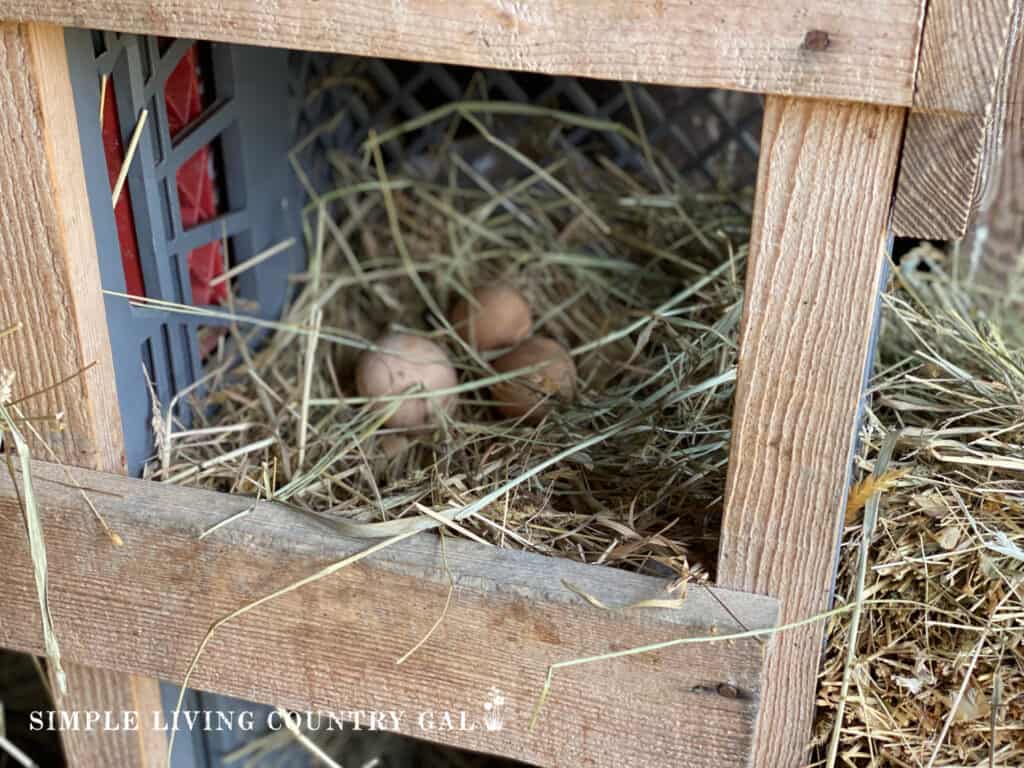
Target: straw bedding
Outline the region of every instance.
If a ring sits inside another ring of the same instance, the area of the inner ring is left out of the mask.
[[[193,430],[162,426],[153,476],[282,501],[337,522],[341,531],[376,535],[443,519],[460,534],[503,546],[691,579],[706,578],[714,561],[727,455],[747,227],[744,201],[736,196],[689,195],[666,161],[644,142],[642,128],[516,105],[471,102],[426,116],[446,123],[443,142],[400,166],[384,165],[373,136],[363,157],[331,156],[337,189],[315,197],[305,216],[311,268],[294,279],[296,297],[289,314],[258,353],[236,355],[249,329],[239,324],[220,343]],[[1024,765],[1024,535],[1022,531],[1024,362],[1012,312],[1003,312],[1003,325],[985,319],[981,306],[998,318],[1002,306],[977,300],[950,276],[946,254],[924,245],[903,259],[885,303],[879,355],[843,541],[835,600],[862,605],[858,636],[850,638],[850,613],[830,621],[817,705],[813,764],[921,766]],[[529,298],[537,327],[572,350],[580,374],[578,398],[534,427],[496,416],[487,386],[496,379],[488,360],[461,344],[445,320],[450,305],[477,285],[513,284]],[[352,380],[356,360],[383,332],[396,329],[427,336],[446,347],[459,373],[456,407],[430,430],[394,430],[382,426],[382,406],[355,398]],[[564,139],[584,119],[595,133],[608,132],[632,141],[642,162],[627,171],[609,162],[600,141],[577,147]],[[868,540],[866,578],[858,579],[865,507],[875,492],[879,518]],[[849,687],[834,756],[828,752],[844,677]],[[886,438],[895,448],[884,469],[875,466]],[[414,127],[400,126],[383,138],[395,142]]]
[[[331,156],[337,188],[314,198],[305,217],[311,260],[307,273],[295,276],[296,299],[283,323],[258,353],[236,357],[245,326],[223,339],[192,430],[162,424],[155,477],[272,498],[329,518],[345,533],[389,535],[443,515],[457,520],[461,531],[496,544],[649,571],[692,576],[714,559],[728,440],[747,218],[730,198],[709,194],[693,199],[638,129],[518,104],[473,102],[436,114],[448,137],[428,155],[388,169],[372,141],[363,161],[339,153]],[[536,330],[571,349],[579,372],[578,397],[534,426],[499,416],[488,385],[502,379],[483,356],[458,339],[446,318],[451,305],[480,285],[516,286],[531,304]],[[381,425],[390,402],[367,403],[355,396],[354,373],[358,357],[387,331],[421,334],[445,346],[459,374],[455,407],[428,429],[394,429]],[[633,143],[640,166],[627,173],[607,159],[604,132]],[[584,121],[594,134],[593,146],[574,146],[564,136]],[[528,141],[511,139],[528,118]]]
[[[1020,347],[1019,297],[1007,294],[994,300],[958,285],[947,255],[926,244],[905,256],[884,307],[881,346],[858,466],[865,472],[875,467],[884,435],[895,432],[893,459],[881,475],[855,486],[848,509],[836,596],[837,603],[862,600],[863,613],[849,672],[849,696],[838,746],[839,766],[1024,766],[1024,400],[1024,356]],[[818,697],[817,740],[819,765],[825,762],[851,638],[849,615],[831,622]],[[873,489],[882,491],[877,524],[869,542],[867,575],[859,595],[857,587],[857,552],[863,544],[864,502]]]

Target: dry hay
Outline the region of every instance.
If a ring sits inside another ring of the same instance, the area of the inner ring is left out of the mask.
[[[872,405],[862,436],[859,466],[866,473],[873,468],[885,435],[897,431],[892,461],[880,476],[865,477],[850,496],[836,595],[837,604],[861,598],[863,612],[849,674],[850,686],[836,765],[858,766],[1024,766],[1024,422],[1024,354],[1007,340],[1021,328],[987,322],[975,300],[946,273],[946,256],[931,246],[921,246],[903,259],[893,292],[886,297],[877,372],[872,384]],[[846,663],[851,619],[847,614],[831,622],[818,699],[816,765],[824,765]],[[862,594],[857,594],[857,560],[862,541],[863,504],[875,489],[882,491],[878,520],[869,546],[867,575]],[[985,306],[987,313],[1012,317],[999,307]]]
[[[293,279],[299,292],[286,317],[259,353],[236,355],[244,325],[222,340],[191,430],[161,418],[158,453],[163,462],[149,476],[273,499],[331,519],[343,533],[390,535],[436,520],[423,511],[460,519],[460,532],[498,545],[667,574],[698,575],[715,556],[725,469],[741,296],[739,278],[749,220],[732,197],[689,195],[670,164],[642,139],[643,129],[507,102],[465,102],[437,111],[380,139],[392,142],[431,122],[444,125],[443,138],[429,153],[386,168],[374,143],[361,161],[343,153],[331,154],[337,188],[315,198],[305,212],[310,268]],[[572,349],[579,374],[579,397],[534,427],[496,415],[487,385],[499,379],[488,360],[463,344],[445,319],[450,306],[476,287],[501,282],[517,287],[530,299],[537,331]],[[353,376],[358,355],[389,329],[420,334],[445,345],[460,376],[455,409],[432,430],[381,428],[381,409],[356,397]],[[633,146],[638,166],[627,172],[608,159],[607,133]],[[580,147],[566,137],[584,125],[591,140]]]

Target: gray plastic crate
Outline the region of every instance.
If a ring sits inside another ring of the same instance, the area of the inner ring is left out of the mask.
[[[162,46],[156,38],[68,29],[66,39],[90,202],[104,289],[124,293],[126,286],[100,126],[101,76],[107,75],[116,97],[122,140],[126,146],[143,107],[150,113],[127,179],[146,295],[150,298],[192,305],[187,259],[192,249],[226,237],[232,265],[240,263],[285,238],[299,235],[296,208],[302,202],[286,157],[293,139],[287,51],[213,43],[209,48],[214,100],[194,123],[172,140],[162,86],[193,42],[177,40]],[[151,379],[162,410],[167,410],[174,395],[202,377],[202,368],[196,330],[199,325],[217,325],[217,320],[132,305],[120,298],[108,297],[106,303],[129,472],[137,475],[154,450],[150,399],[143,366]],[[215,143],[220,163],[221,215],[185,230],[176,185],[177,170],[201,147]],[[234,295],[259,307],[254,313],[266,319],[279,316],[286,299],[286,276],[302,267],[303,252],[298,246],[240,274],[232,283]],[[188,424],[188,403],[182,402],[175,416]]]
[[[533,103],[634,125],[639,117],[649,142],[677,160],[677,175],[696,191],[747,187],[755,182],[763,104],[759,95],[724,91],[629,84],[635,113],[622,83],[569,77],[554,77],[494,70],[292,52],[295,91],[306,94],[296,115],[297,136],[305,136],[319,125],[318,137],[301,157],[304,169],[317,169],[311,176],[323,181],[324,150],[336,149],[356,151],[371,129],[381,129],[419,116],[445,103],[461,99],[484,99]],[[412,160],[440,138],[443,126],[437,123],[384,146],[387,161],[395,165]],[[614,135],[580,128],[567,137],[576,146],[598,138],[609,145],[609,155],[624,168],[638,165],[641,160],[634,146]],[[530,120],[524,119],[518,122],[528,131]]]

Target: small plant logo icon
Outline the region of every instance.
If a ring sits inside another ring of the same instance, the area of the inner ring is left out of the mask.
[[[483,720],[484,726],[487,731],[500,731],[503,727],[505,698],[501,690],[493,686],[490,690],[490,699],[483,706],[485,713]]]

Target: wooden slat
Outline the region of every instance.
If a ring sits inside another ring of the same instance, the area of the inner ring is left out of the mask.
[[[989,287],[1004,291],[1011,276],[1018,273],[1024,261],[1024,35],[1018,34],[1015,45],[1009,82],[1010,88],[1004,125],[1004,140],[997,156],[993,159],[992,194],[985,200],[961,245],[961,254],[967,266],[970,278]]]
[[[826,608],[832,584],[837,540],[882,277],[888,218],[905,114],[905,110],[769,97],[766,104],[753,231],[748,268],[731,451],[718,572],[720,585],[778,596],[782,607],[779,624],[807,618]],[[767,660],[755,764],[763,768],[797,768],[809,738],[823,626],[818,624],[778,635]]]
[[[0,29],[0,187],[0,209],[3,213],[0,242],[0,330],[21,323],[22,331],[0,338],[0,367],[15,371],[14,399],[48,389],[21,405],[27,416],[64,414],[65,428],[60,432],[52,422],[42,424],[46,440],[62,459],[77,465],[115,470],[123,466],[123,448],[112,361],[100,284],[98,259],[89,208],[62,32],[53,26],[1,24]]]
[[[0,330],[21,323],[22,330],[0,339],[0,369],[15,370],[14,398],[29,397],[18,407],[31,416],[63,414],[63,432],[52,422],[38,422],[45,439],[62,462],[112,471],[124,471],[124,453],[107,325],[100,289],[99,267],[88,202],[62,30],[54,26],[0,24],[0,195]],[[149,707],[159,703],[159,683],[67,664],[68,694],[59,701],[60,708],[71,710],[108,710],[136,706]],[[166,744],[163,733],[68,732],[62,736],[70,765],[158,765]],[[91,519],[81,518],[83,530],[102,537]],[[45,454],[43,446],[32,440],[36,455]]]
[[[613,606],[665,595],[666,581],[538,555],[507,551],[449,538],[446,561],[458,587],[440,629],[401,667],[395,662],[426,634],[441,612],[448,592],[437,535],[423,533],[256,609],[219,629],[198,665],[195,687],[306,710],[403,710],[402,732],[550,766],[682,765],[715,767],[743,765],[749,757],[763,660],[762,646],[753,640],[684,646],[632,658],[573,667],[559,674],[537,730],[527,731],[530,712],[550,663],[677,637],[729,632],[737,625],[705,589],[693,586],[683,609],[603,611],[588,605],[562,585],[565,579]],[[75,474],[127,543],[115,551],[86,524],[87,509],[53,466],[38,463],[35,482],[51,561],[51,609],[64,654],[77,662],[180,681],[196,648],[213,622],[232,611],[366,547],[369,542],[344,539],[302,514],[271,503],[200,541],[199,532],[250,505],[247,499],[83,471]],[[4,600],[0,602],[0,644],[37,652],[43,647],[26,542],[10,477],[0,480],[0,561],[5,564]],[[463,710],[478,721],[493,686],[502,691],[506,702],[502,731],[420,731],[416,721],[420,711]],[[775,600],[719,589],[718,596],[748,628],[772,627],[776,612]]]
[[[465,0],[461,2],[352,0],[296,0],[286,3],[262,1],[154,0],[0,0],[0,18],[47,21],[61,24],[154,34],[550,73],[909,105],[925,0],[749,0],[740,4],[713,0],[652,0],[644,3],[613,0]]]
[[[893,226],[897,236],[955,240],[964,234],[972,215],[990,192],[993,164],[998,156],[1008,99],[1009,73],[1015,38],[1019,33],[1023,0],[930,0],[926,19],[913,110],[908,121],[906,143],[898,181]]]

